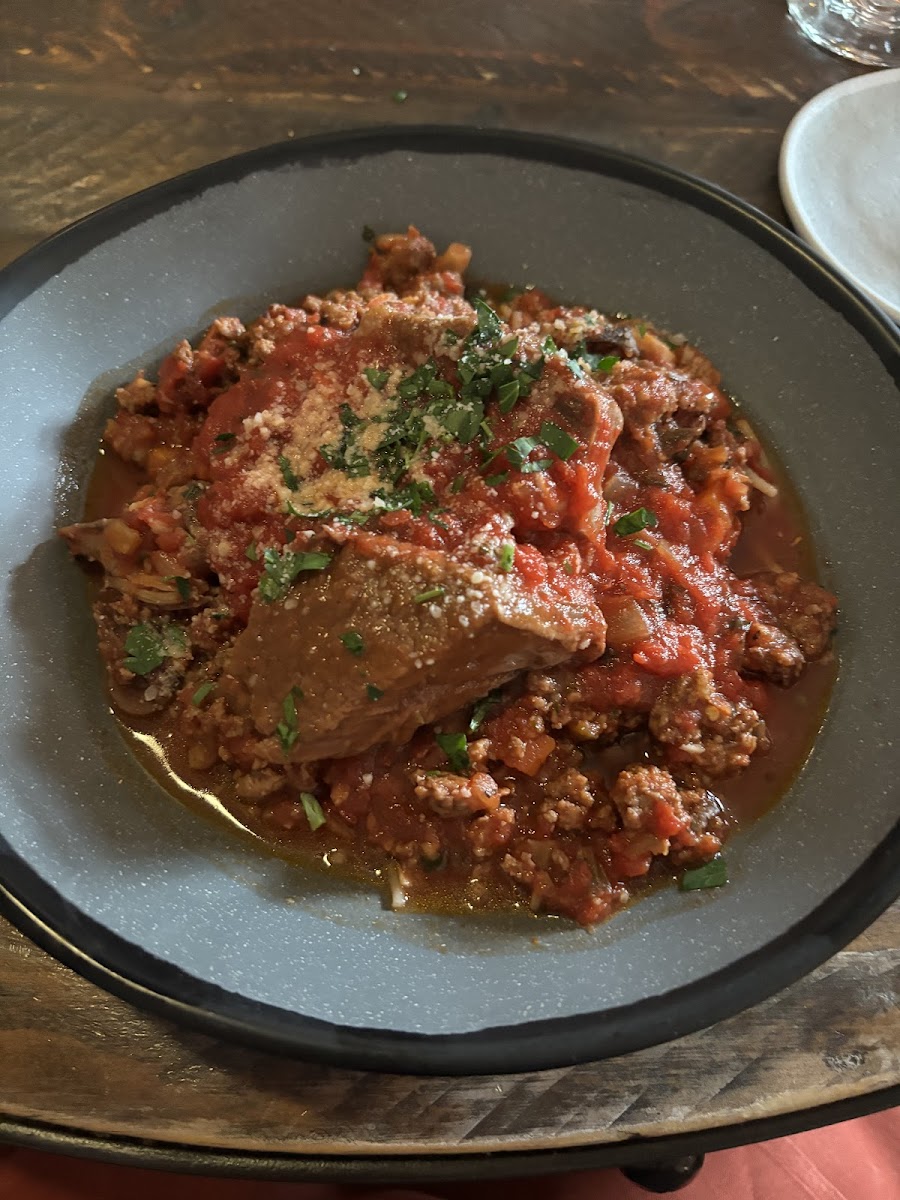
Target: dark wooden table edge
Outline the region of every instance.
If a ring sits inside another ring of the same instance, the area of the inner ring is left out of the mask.
[[[0,1143],[128,1166],[186,1174],[265,1180],[406,1185],[543,1176],[566,1172],[639,1165],[722,1150],[799,1133],[883,1111],[900,1104],[900,1085],[895,1085],[809,1109],[716,1128],[657,1138],[637,1139],[556,1150],[471,1152],[443,1155],[321,1156],[205,1148],[181,1144],[77,1131],[35,1121],[0,1116]]]

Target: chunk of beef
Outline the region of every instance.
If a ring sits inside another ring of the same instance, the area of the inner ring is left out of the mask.
[[[622,411],[627,427],[633,434],[642,427],[653,425],[665,417],[670,417],[677,413],[709,416],[721,405],[721,395],[707,383],[677,372],[634,362],[622,362],[614,369],[610,383],[610,392]]]
[[[611,790],[611,797],[619,813],[624,829],[647,831],[658,822],[658,817],[661,810],[671,811],[679,825],[684,823],[678,786],[669,772],[656,766],[641,764],[633,764],[620,771]]]
[[[806,661],[796,640],[775,626],[755,620],[747,631],[741,665],[742,673],[763,677],[783,687],[788,687],[795,683],[806,665]]]
[[[796,642],[803,656],[809,661],[822,656],[827,648],[836,622],[837,599],[815,582],[803,580],[794,572],[761,572],[748,577],[745,583],[751,594],[759,597],[772,614],[777,627]]]
[[[429,808],[439,816],[446,818],[466,816],[481,812],[490,812],[497,809],[503,796],[508,795],[508,789],[501,789],[492,776],[485,773],[477,773],[470,777],[447,773],[428,773],[419,770],[414,777],[416,797],[428,804]]]
[[[666,686],[651,710],[649,722],[651,733],[662,746],[669,764],[685,777],[701,780],[733,775],[746,767],[756,749],[769,745],[764,723],[756,711],[742,699],[733,703],[715,690],[711,674],[706,668],[700,668],[693,673],[680,676]]]
[[[268,735],[282,722],[284,699],[298,688],[296,736],[289,757],[296,761],[349,756],[387,738],[403,743],[419,725],[440,719],[510,679],[519,670],[555,664],[577,652],[602,653],[605,629],[604,619],[589,593],[570,580],[566,594],[556,593],[550,585],[526,586],[517,574],[474,570],[443,553],[423,549],[379,535],[363,535],[339,550],[330,569],[298,584],[284,604],[255,601],[247,627],[227,657],[220,691],[248,707],[260,732]],[[349,631],[360,636],[355,655],[341,639]]]

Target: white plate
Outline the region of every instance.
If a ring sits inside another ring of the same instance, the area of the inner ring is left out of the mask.
[[[793,119],[783,141],[780,162],[780,185],[784,204],[798,232],[884,310],[900,322],[900,68],[871,74],[838,83],[812,99]]]

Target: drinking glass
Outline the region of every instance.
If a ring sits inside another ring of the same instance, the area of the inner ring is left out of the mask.
[[[832,52],[869,65],[900,66],[900,0],[788,0],[788,10],[793,20],[810,40]]]

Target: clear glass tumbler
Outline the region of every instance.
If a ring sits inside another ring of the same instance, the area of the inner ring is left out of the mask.
[[[788,9],[792,18],[807,37],[815,43],[834,53],[869,65],[900,66],[900,0],[788,0]]]

